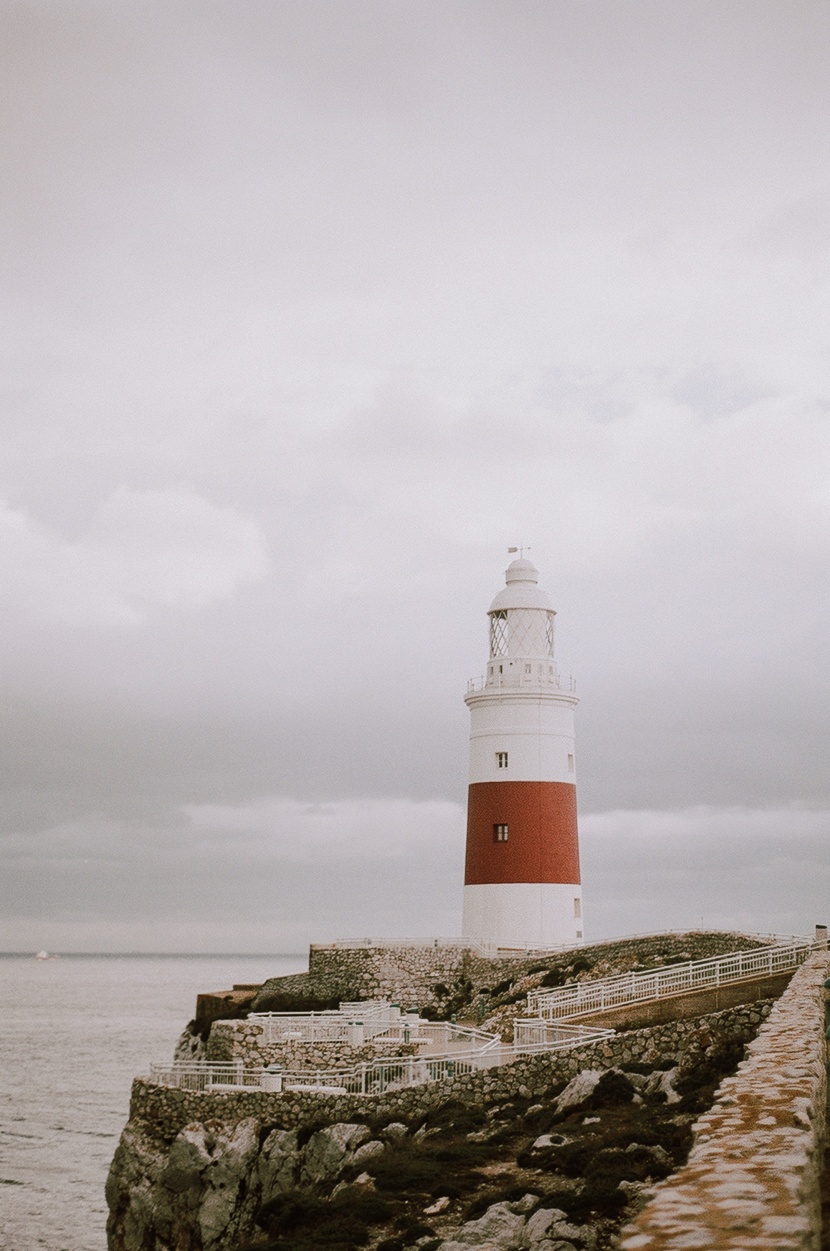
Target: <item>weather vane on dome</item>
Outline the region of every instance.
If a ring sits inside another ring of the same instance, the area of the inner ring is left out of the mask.
[[[531,546],[512,546],[507,548],[508,554],[514,554],[519,553],[520,558],[523,558],[525,550],[532,550]]]

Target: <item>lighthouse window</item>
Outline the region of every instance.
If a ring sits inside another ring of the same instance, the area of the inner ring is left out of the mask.
[[[569,753],[567,758],[568,770],[573,773],[574,770],[574,754]]]
[[[499,769],[508,767],[508,751],[501,751],[496,753],[497,759],[497,765]]]
[[[577,919],[581,918],[581,900],[579,897],[575,897],[573,901],[574,917]]]
[[[507,824],[495,824],[493,828],[494,832],[494,840],[498,842],[504,842],[508,841],[509,828]]]
[[[506,610],[497,610],[490,614],[490,655],[494,658],[506,655],[508,650],[508,623]]]

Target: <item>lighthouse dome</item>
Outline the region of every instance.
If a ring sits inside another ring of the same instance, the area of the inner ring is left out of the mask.
[[[490,613],[512,609],[523,608],[541,609],[551,613],[555,610],[547,594],[538,587],[539,570],[528,559],[520,558],[511,562],[505,573],[506,586],[494,599],[488,611]]]

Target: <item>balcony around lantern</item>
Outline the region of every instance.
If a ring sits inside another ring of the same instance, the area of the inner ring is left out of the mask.
[[[537,691],[576,694],[576,684],[572,675],[563,680],[554,666],[553,673],[533,671],[526,673],[524,662],[519,662],[518,667],[512,672],[496,672],[467,680],[467,695],[483,693],[503,689]],[[533,662],[533,670],[537,670],[537,663]]]

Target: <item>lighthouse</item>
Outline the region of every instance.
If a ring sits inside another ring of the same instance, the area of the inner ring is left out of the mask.
[[[575,709],[578,701],[572,680],[561,682],[554,658],[554,607],[538,583],[538,570],[528,559],[514,559],[506,571],[506,584],[489,607],[489,655],[485,677],[469,683],[465,701],[471,713],[470,764],[463,920],[463,936],[503,947],[551,947],[577,944],[583,940],[575,777]]]

